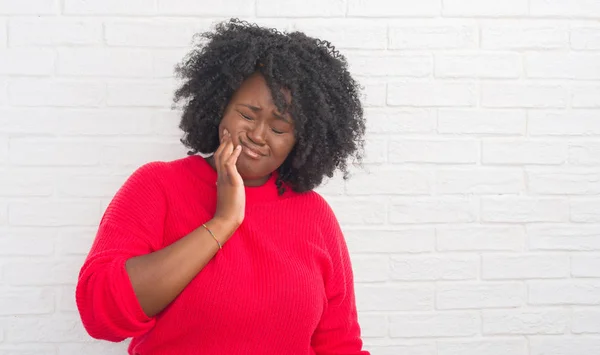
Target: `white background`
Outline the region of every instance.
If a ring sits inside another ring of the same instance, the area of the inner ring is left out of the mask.
[[[51,354],[125,354],[125,345],[92,341],[82,329],[72,296],[77,275],[105,206],[132,170],[149,161],[177,159],[185,155],[177,126],[178,114],[170,110],[174,86],[172,66],[190,49],[192,33],[209,28],[215,21],[235,16],[283,29],[298,29],[330,41],[346,54],[356,78],[365,86],[364,99],[369,126],[366,167],[346,183],[336,178],[321,190],[336,211],[345,231],[354,264],[359,311],[366,345],[374,355],[590,355],[600,354],[600,71],[600,0],[142,0],[0,0],[0,355]]]

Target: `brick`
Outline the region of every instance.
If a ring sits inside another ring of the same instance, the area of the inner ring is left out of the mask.
[[[564,334],[567,329],[569,321],[569,314],[568,310],[558,309],[521,309],[517,310],[484,310],[482,315],[483,321],[483,335],[525,335],[548,334]]]
[[[0,353],[3,355],[36,355],[40,354],[49,355],[56,355],[56,350],[54,345],[45,344],[6,344],[4,345],[0,345]],[[3,338],[0,336],[0,340]]]
[[[412,281],[428,281],[451,280],[461,280],[476,279],[478,274],[479,264],[479,256],[392,256],[391,261],[392,271],[391,275],[393,280]]]
[[[571,217],[571,221],[575,222],[590,223],[600,223],[600,199],[572,199],[570,209]]]
[[[525,230],[519,226],[439,226],[436,231],[438,251],[521,251],[524,249],[526,236]]]
[[[35,228],[14,228],[8,227],[6,228],[0,228],[0,256],[6,256],[10,257],[19,256],[38,256],[51,255],[54,251],[54,240],[55,232],[51,230],[46,230]]]
[[[0,75],[40,76],[48,76],[54,74],[55,60],[55,55],[54,51],[47,49],[0,49]]]
[[[600,123],[598,119],[598,112],[591,110],[571,110],[567,112],[563,111],[542,111],[536,110],[529,112],[528,125],[528,129],[531,135],[554,135],[558,136],[571,135],[600,135]]]
[[[575,277],[595,277],[600,278],[600,255],[577,255],[571,255],[571,275]]]
[[[482,84],[481,99],[482,107],[499,108],[561,108],[567,106],[567,91],[566,86],[559,84],[527,83],[496,82],[489,82]]]
[[[533,194],[561,195],[565,194],[570,195],[595,195],[600,194],[600,173],[596,170],[576,168],[561,169],[553,168],[548,169],[532,168],[527,170],[528,191]]]
[[[451,108],[442,108],[438,110],[438,130],[440,133],[453,134],[475,134],[498,135],[524,135],[526,130],[526,113],[524,110],[512,109],[473,109]]]
[[[441,168],[436,171],[435,190],[438,194],[518,194],[525,190],[525,185],[523,172],[519,169],[501,169],[493,168],[480,167],[476,168]]]
[[[398,343],[394,340],[393,345],[386,345],[382,344],[380,345],[376,344],[372,345],[369,344],[369,339],[365,339],[364,343],[369,347],[365,348],[369,350],[372,354],[383,355],[437,355],[436,346],[435,342],[425,343],[420,342],[418,343],[410,342],[402,344]]]
[[[18,1],[10,0],[0,0],[0,15],[36,15],[59,14],[59,0],[22,0]]]
[[[31,342],[64,343],[69,342],[82,342],[89,341],[89,336],[85,331],[78,316],[74,315],[56,315],[51,317],[23,318],[14,319],[10,322],[8,327],[5,332],[7,341],[16,343]],[[29,329],[24,333],[23,329]]]
[[[349,64],[349,71],[356,75],[372,77],[381,76],[386,77],[390,76],[407,77],[430,77],[433,72],[433,59],[430,55],[390,54],[381,53],[367,54],[357,54],[351,53],[347,56]]]
[[[54,261],[18,262],[8,263],[4,265],[3,270],[4,281],[9,284],[14,285],[48,285],[75,284],[77,281],[77,271],[83,263],[83,256],[76,259],[63,260],[55,262]]]
[[[59,355],[81,354],[92,355],[97,355],[116,354],[126,352],[129,342],[121,342],[115,343],[103,341],[103,342],[70,343],[63,343],[57,344],[58,350]]]
[[[582,50],[600,50],[600,26],[586,26],[578,27],[575,25],[571,27],[570,36],[571,49]]]
[[[58,295],[58,310],[61,312],[78,312],[78,310],[75,299],[76,289],[76,285],[69,285],[65,286],[61,286]]]
[[[12,105],[21,106],[68,107],[74,106],[79,107],[98,107],[105,101],[106,93],[106,85],[100,82],[57,79],[28,78],[26,79],[16,79],[11,82],[8,89],[9,101]]]
[[[434,0],[423,0],[415,3],[409,0],[373,0],[369,1],[359,0],[348,0],[348,16],[353,17],[411,17],[415,16],[426,17],[438,17],[441,11],[441,5],[440,1]]]
[[[498,355],[504,355],[508,354],[515,355],[528,355],[527,339],[519,339],[505,338],[503,339],[466,340],[445,340],[437,342],[438,355],[471,355],[475,354]]]
[[[392,138],[389,145],[389,161],[393,163],[438,163],[473,164],[477,162],[479,158],[479,146],[478,142],[472,139],[441,139],[431,140],[408,138]]]
[[[372,198],[358,197],[356,198],[339,198],[329,199],[328,201],[338,217],[340,221],[340,224],[347,225],[367,224],[368,225],[381,224],[385,223],[387,207],[386,204]]]
[[[355,229],[344,229],[344,233],[350,253],[416,253],[429,252],[434,249],[435,237],[434,230],[429,228],[407,228],[395,230]]]
[[[217,2],[213,2],[208,0],[158,0],[158,14],[168,15],[202,16],[202,17],[225,16],[229,17],[234,16],[253,16],[255,13],[255,2],[242,0],[226,0]]]
[[[136,20],[130,21],[113,21],[105,22],[105,35],[106,43],[110,46],[145,47],[186,47],[186,49],[192,44],[192,40],[195,33],[203,31],[210,30],[211,24],[208,20],[201,20],[193,22],[179,21]]]
[[[531,254],[509,255],[496,255],[490,254],[482,256],[482,278],[491,280],[510,279],[560,278],[568,277],[570,273],[569,266],[569,256],[562,254]]]
[[[7,137],[4,137],[0,135],[0,163],[8,162],[9,158],[9,141]]]
[[[351,49],[385,49],[387,45],[387,24],[363,19],[329,19],[325,20],[319,19],[316,20],[310,19],[296,21],[294,25],[294,29],[305,33],[309,36],[325,39],[333,44],[336,48]],[[322,5],[317,7],[322,9]]]
[[[504,20],[502,21],[492,21],[481,24],[481,48],[486,49],[564,49],[569,47],[569,27],[563,23],[546,21]]]
[[[539,165],[554,165],[563,164],[567,159],[567,147],[565,142],[557,141],[528,140],[518,139],[484,139],[482,143],[482,162],[485,164],[501,164],[522,165],[526,164]]]
[[[396,82],[388,84],[387,104],[393,106],[422,107],[464,107],[475,106],[477,99],[477,90],[475,85],[471,83],[435,81],[407,81],[405,82]]]
[[[472,312],[460,312],[450,311],[448,312],[427,313],[419,314],[410,314],[394,315],[390,316],[390,334],[392,338],[438,337],[466,337],[473,336],[479,333],[480,326],[480,321],[478,313]]]
[[[501,2],[490,0],[443,0],[443,16],[458,16],[462,17],[471,16],[475,17],[480,16],[492,16],[496,17],[505,16],[521,16],[528,15],[528,5],[526,1],[518,0],[512,0]]]
[[[562,355],[585,354],[595,354],[600,353],[600,339],[596,338],[574,337],[575,338],[559,337],[534,337],[530,339],[531,355]]]
[[[525,288],[523,284],[515,282],[507,283],[486,282],[474,283],[471,282],[467,283],[460,282],[458,283],[441,283],[437,285],[436,294],[436,308],[444,310],[453,309],[469,309],[492,308],[511,308],[523,306],[525,298]]]
[[[348,195],[378,195],[382,194],[387,195],[428,195],[431,193],[433,184],[433,175],[431,171],[408,169],[391,168],[388,166],[375,166],[367,168],[367,171],[353,174],[351,179],[346,182],[346,191]]]
[[[564,224],[540,224],[527,226],[527,233],[529,237],[529,250],[555,250],[578,251],[595,251],[600,250],[600,225],[586,225]]]
[[[4,132],[17,134],[44,135],[79,136],[132,135],[149,135],[155,133],[159,133],[158,122],[159,113],[148,109],[143,109],[100,108],[92,110],[73,108],[7,108],[0,110],[0,124]],[[170,125],[177,128],[178,117],[170,116]],[[166,128],[167,122],[164,122],[162,128]]]
[[[396,285],[392,284],[388,285],[380,285],[356,284],[356,291],[357,307],[362,311],[420,311],[433,309],[434,299],[434,289],[433,285],[424,285],[412,286]]]
[[[0,294],[0,316],[10,316],[16,318],[20,318],[17,316],[30,315],[40,315],[54,313],[54,293],[52,289],[48,288],[4,288]],[[0,353],[2,351],[0,347]]]
[[[151,52],[147,50],[135,49],[99,48],[64,48],[58,50],[58,61],[57,70],[59,75],[70,76],[88,76],[131,77],[151,77],[153,66]]]
[[[573,312],[572,332],[576,334],[595,333],[600,333],[600,311],[591,309],[575,309]],[[598,349],[600,350],[600,345]]]
[[[113,0],[64,0],[64,14],[71,15],[129,15],[136,16],[151,15],[156,13],[155,4],[155,0],[131,0],[127,1]]]
[[[187,151],[185,147],[175,140],[137,139],[120,140],[114,139],[95,145],[103,150],[101,158],[103,165],[110,166],[138,167],[147,162],[152,160],[163,161],[170,161],[184,157]],[[127,155],[122,153],[127,151]]]
[[[148,116],[152,118],[152,127],[153,132],[162,136],[175,136],[180,137],[182,132],[179,128],[178,125],[181,118],[181,114],[180,110],[174,109],[166,109],[162,110],[158,109],[152,109],[150,115]],[[144,123],[147,125],[147,122]]]
[[[174,83],[171,79],[149,81],[136,81],[128,82],[122,81],[108,84],[107,106],[115,107],[154,107],[169,108],[172,104],[174,89]]]
[[[389,37],[389,49],[402,49],[406,50],[411,49],[423,50],[444,49],[474,49],[478,47],[478,29],[476,25],[467,24],[463,21],[459,22],[449,21],[444,22],[434,21],[415,21],[407,20],[397,25],[394,23],[390,24]]]
[[[7,106],[9,101],[8,92],[8,81],[9,80],[0,78],[0,107],[5,106]]]
[[[588,80],[596,80],[600,79],[600,55],[596,54],[582,53],[529,53],[525,55],[525,68],[527,77],[531,78],[550,79],[565,79]]]
[[[366,138],[365,143],[364,162],[368,164],[373,164],[386,162],[388,154],[388,141],[384,138]]]
[[[522,61],[519,53],[464,53],[462,54],[439,54],[435,56],[435,76],[441,78],[520,78],[522,71]]]
[[[596,141],[592,141],[586,142],[578,141],[580,142],[573,142],[569,143],[568,152],[568,163],[576,165],[600,165],[600,142]]]
[[[87,166],[99,164],[102,154],[102,146],[94,142],[80,139],[48,138],[15,138],[10,141],[10,162],[16,165],[33,166]]]
[[[56,185],[56,190],[57,196],[62,197],[112,197],[114,194],[125,181],[128,176],[111,175],[89,174],[75,173],[77,174],[61,174]]]
[[[44,201],[14,202],[9,205],[9,224],[16,226],[46,226],[50,227],[69,226],[85,226],[96,225],[100,220],[100,211],[98,202],[92,201],[52,200],[54,201]]]
[[[0,176],[3,176],[0,180],[0,196],[10,196],[14,197],[29,196],[48,196],[53,194],[54,188],[50,180],[48,182],[48,176],[43,174],[37,170],[24,170],[15,168],[5,169],[0,168]]]
[[[159,48],[153,49],[151,55],[152,55],[153,77],[156,78],[173,78],[175,75],[175,66],[184,60],[185,56],[188,54],[187,47],[175,48],[177,49],[169,48]]]
[[[338,174],[331,178],[325,177],[321,185],[314,190],[323,195],[336,196],[340,196],[345,194],[345,182],[343,178]]]
[[[592,281],[570,280],[566,281],[560,280],[547,280],[543,281],[529,281],[529,303],[533,305],[600,305],[600,284],[597,280]]]
[[[9,20],[9,40],[11,47],[16,46],[68,46],[101,45],[103,42],[103,35],[102,22],[97,20],[79,19],[71,19],[63,17],[28,17],[26,18],[18,18]]]
[[[367,314],[359,312],[358,321],[361,326],[361,336],[365,338],[379,338],[387,336],[389,329],[387,316],[384,314]]]
[[[363,88],[360,94],[361,101],[365,107],[377,107],[386,106],[387,94],[387,84],[384,82],[372,79],[364,79],[360,81]]]
[[[569,204],[567,199],[558,197],[554,198],[548,197],[537,198],[533,197],[517,196],[505,196],[501,197],[484,197],[481,201],[481,221],[490,222],[520,223],[543,222],[566,222],[569,217]]]
[[[370,282],[387,281],[390,277],[390,263],[387,257],[379,256],[381,255],[352,255],[351,259],[354,271],[354,278],[356,282]]]
[[[8,206],[7,202],[1,201],[0,202],[0,226],[5,225],[8,223]]]
[[[399,198],[394,200],[390,207],[390,223],[395,224],[430,223],[463,223],[474,222],[477,218],[478,203],[474,199],[459,197],[420,197],[418,198]]]
[[[435,109],[429,108],[422,109],[420,108],[384,108],[366,108],[365,113],[367,129],[367,133],[435,133],[436,128],[437,114]]]
[[[74,228],[62,228],[58,233],[56,244],[56,251],[58,255],[86,255],[90,250],[97,232],[97,226],[87,228],[78,227]]]
[[[574,108],[600,108],[600,85],[594,84],[588,84],[580,83],[575,84],[575,82],[571,87],[571,106]]]
[[[572,17],[595,18],[600,16],[600,3],[594,0],[530,0],[530,14],[534,16],[547,16],[568,17]]]
[[[0,48],[4,48],[7,47],[8,41],[8,33],[7,28],[8,30],[7,20],[1,19],[0,20]]]
[[[285,2],[270,0],[258,0],[256,3],[256,14],[260,17],[343,17],[346,13],[346,1],[342,0],[333,0],[325,2],[317,0],[289,0]],[[227,12],[230,13],[229,8]]]

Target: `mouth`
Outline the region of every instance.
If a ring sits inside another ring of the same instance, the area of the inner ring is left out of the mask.
[[[240,145],[241,143],[243,149],[242,150],[244,154],[253,159],[259,159],[265,155],[259,151],[248,146],[245,142],[241,141],[240,140]]]

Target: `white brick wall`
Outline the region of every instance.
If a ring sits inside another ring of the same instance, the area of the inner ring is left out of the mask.
[[[350,182],[335,178],[320,189],[333,206],[344,229],[355,268],[357,299],[365,343],[374,355],[590,355],[600,353],[600,24],[600,1],[596,0],[256,0],[0,0],[0,355],[124,354],[126,345],[94,341],[82,330],[72,298],[77,271],[90,245],[102,211],[118,187],[136,167],[148,161],[181,158],[186,151],[178,142],[177,113],[169,111],[174,84],[172,67],[187,51],[194,35],[219,20],[235,16],[282,29],[298,29],[333,42],[346,54],[352,71],[364,87],[363,97],[368,125],[365,171],[357,170]]]

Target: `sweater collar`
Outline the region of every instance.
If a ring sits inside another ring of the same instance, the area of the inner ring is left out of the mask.
[[[275,183],[279,172],[273,172],[267,181],[262,185],[254,187],[245,186],[246,200],[249,204],[260,202],[264,202],[271,201],[283,198],[291,192],[289,187],[286,187],[286,192],[283,196],[279,196],[277,187]],[[216,189],[217,173],[215,169],[207,162],[205,158],[199,155],[193,155],[187,158],[192,160],[199,169],[199,177],[211,186]]]

